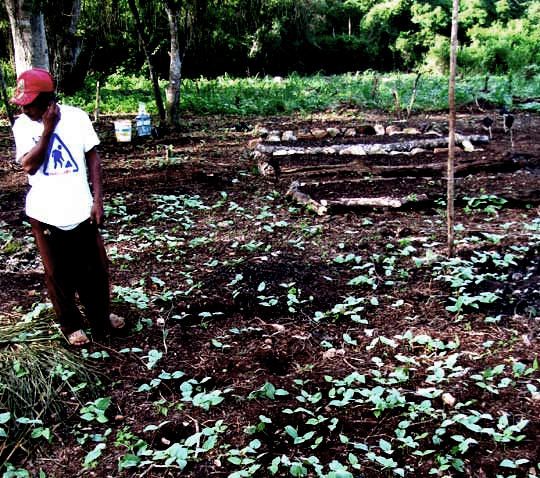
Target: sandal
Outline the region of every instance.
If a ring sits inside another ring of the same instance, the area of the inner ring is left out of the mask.
[[[111,327],[115,329],[120,329],[124,328],[125,324],[125,319],[122,317],[115,314],[110,314],[109,319]]]
[[[70,345],[76,346],[80,346],[88,344],[90,341],[88,337],[85,332],[81,329],[78,330],[73,332],[67,335],[67,339]]]

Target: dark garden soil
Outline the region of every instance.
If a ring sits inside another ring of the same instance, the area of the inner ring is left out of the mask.
[[[360,128],[377,123],[424,129],[426,122],[445,128],[444,115],[421,116],[400,123],[377,113],[357,112],[301,118],[185,118],[179,130],[164,132],[162,138],[116,143],[110,118],[98,121],[108,216],[104,234],[111,262],[111,286],[141,291],[150,299],[139,307],[113,292],[113,311],[127,318],[129,331],[102,344],[92,344],[88,352],[106,350],[110,357],[93,361],[103,371],[104,396],[112,396],[106,425],[90,422],[81,427],[80,404],[72,403],[72,414],[50,423],[54,435],[49,446],[19,448],[10,463],[48,477],[120,477],[227,476],[254,463],[263,465],[250,476],[273,476],[268,468],[274,459],[284,457],[275,476],[317,476],[308,457],[317,457],[327,474],[331,462],[344,464],[355,478],[392,477],[391,466],[386,471],[381,458],[392,458],[408,477],[427,477],[432,468],[440,468],[440,476],[493,477],[509,473],[539,475],[540,397],[525,385],[540,387],[537,363],[539,347],[540,273],[540,116],[517,112],[512,134],[504,133],[498,112],[464,111],[458,115],[458,130],[465,135],[485,135],[478,121],[488,113],[496,120],[491,141],[456,153],[456,257],[469,260],[484,252],[502,260],[510,253],[520,254],[504,277],[496,274],[495,262],[475,260],[475,270],[494,273],[481,283],[468,282],[467,294],[497,293],[500,299],[456,312],[447,310],[458,290],[434,276],[426,251],[442,260],[446,253],[446,153],[429,150],[416,154],[376,155],[302,154],[279,157],[282,175],[260,175],[251,139],[267,144],[256,131]],[[37,252],[27,241],[29,231],[23,211],[26,177],[12,161],[13,146],[8,127],[0,128],[0,228],[13,234],[0,256],[0,316],[14,320],[47,297]],[[192,452],[184,469],[178,462],[143,461],[119,471],[119,462],[141,450],[133,437],[143,439],[149,450],[165,450],[220,421],[225,425],[214,448]],[[318,216],[286,194],[293,179],[302,183],[301,191],[318,203],[346,198],[422,198],[400,207],[336,207]],[[462,410],[465,415],[488,414],[481,426],[495,429],[504,413],[513,425],[528,420],[520,439],[503,443],[454,421],[438,436],[443,419],[457,416]],[[363,134],[274,144],[281,147],[400,142],[412,136]],[[184,400],[180,386],[191,378],[201,391],[221,390],[226,400],[207,409]],[[109,430],[105,448],[93,467],[84,470],[81,463],[96,444],[88,437]],[[506,367],[487,390],[471,377],[501,364]],[[456,369],[447,366],[444,379],[429,378],[452,353],[459,353]],[[138,388],[158,377],[161,371],[185,373],[181,378],[164,379],[144,392]],[[436,165],[426,176],[420,169],[398,173],[380,167]],[[471,437],[475,441],[461,454],[452,436]],[[398,440],[399,424],[418,444],[410,447]],[[459,457],[463,463],[444,471],[443,456]],[[525,377],[511,373],[516,362],[534,370]],[[164,354],[151,369],[147,357],[154,349]],[[381,386],[382,402],[361,394]],[[358,299],[357,305],[335,309],[350,297]],[[459,167],[476,162],[483,165],[460,173]],[[268,383],[290,394],[268,393]],[[261,446],[254,451],[244,449],[256,438]],[[499,466],[504,459],[517,463],[515,469]],[[347,386],[356,391],[348,403],[345,398]],[[494,208],[493,195],[508,201]],[[346,381],[354,371],[363,379]],[[499,385],[503,377],[511,378],[509,386]],[[426,260],[416,267],[412,255]],[[393,445],[392,454],[383,450],[387,442]],[[205,206],[199,209],[188,201],[198,201]],[[336,171],[326,166],[349,165]],[[355,469],[350,453],[360,460]],[[291,428],[300,436],[295,443]]]

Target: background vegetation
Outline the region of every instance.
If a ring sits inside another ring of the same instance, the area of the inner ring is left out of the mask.
[[[446,75],[435,75],[423,76],[418,80],[415,98],[411,104],[416,75],[404,73],[380,75],[372,71],[361,73],[349,73],[338,75],[320,75],[304,76],[293,74],[284,78],[266,77],[235,78],[227,75],[214,78],[183,79],[179,109],[184,114],[276,115],[293,113],[308,114],[318,111],[338,111],[343,108],[378,109],[397,113],[394,92],[399,95],[400,109],[404,111],[410,107],[412,111],[438,111],[448,108],[448,79]],[[469,75],[459,78],[456,88],[456,103],[461,106],[478,104],[502,106],[506,105],[529,111],[540,111],[540,103],[526,99],[540,97],[540,75],[521,74],[517,75],[495,75],[487,77],[479,75]],[[149,81],[136,75],[112,74],[101,89],[101,111],[105,114],[135,113],[140,102],[145,103],[149,112],[153,114],[157,112]],[[68,103],[77,105],[89,112],[94,111],[96,78],[88,78],[83,89],[76,94],[65,99]]]
[[[183,79],[181,88],[180,111],[185,115],[225,114],[241,116],[295,114],[305,115],[320,111],[339,112],[341,108],[376,109],[397,113],[394,92],[398,93],[402,114],[410,107],[411,112],[426,111],[440,111],[448,108],[448,79],[446,75],[420,76],[415,97],[411,102],[416,75],[408,73],[394,73],[383,75],[371,71],[334,75],[318,75],[304,76],[293,74],[283,78],[264,76],[260,77],[238,78],[227,75],[211,78]],[[517,109],[540,112],[540,102],[531,99],[540,97],[540,74],[532,75],[526,73],[513,75],[466,75],[459,78],[456,87],[456,103],[461,107],[468,105],[498,106],[507,105]],[[137,113],[139,103],[144,103],[148,112],[154,116],[158,113],[150,81],[139,75],[130,75],[120,72],[109,75],[100,89],[100,112],[107,115]],[[82,88],[73,95],[60,95],[61,101],[80,107],[89,113],[94,113],[97,77],[91,76],[86,79]],[[165,90],[166,81],[162,79],[161,86]],[[0,112],[5,111],[4,105],[0,104]]]
[[[300,74],[336,74],[354,71],[419,71],[437,74],[444,73],[447,69],[452,0],[185,0],[180,3],[180,37],[184,54],[182,72],[184,78],[217,77],[227,73],[233,77]],[[460,44],[458,61],[461,70],[468,73],[497,74],[520,71],[525,67],[538,72],[540,61],[540,0],[461,0],[459,38]],[[82,12],[77,35],[83,40],[77,68],[80,87],[88,74],[101,77],[117,72],[132,74],[148,70],[127,0],[85,0],[82,5]],[[167,79],[169,64],[169,26],[162,1],[151,0],[137,3],[159,77]],[[12,64],[10,28],[3,2],[0,6],[0,58],[6,66]],[[42,0],[49,40],[54,37],[55,17],[70,6],[70,2]],[[54,43],[49,46],[54,61]]]

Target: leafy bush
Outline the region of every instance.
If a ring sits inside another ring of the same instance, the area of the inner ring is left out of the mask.
[[[464,47],[460,56],[461,64],[470,71],[485,71],[498,73],[515,72],[522,70],[527,65],[537,65],[540,61],[540,53],[537,46],[540,40],[540,35],[535,27],[528,20],[513,20],[507,25],[495,24],[487,28],[477,26],[470,29],[471,41],[470,46]]]

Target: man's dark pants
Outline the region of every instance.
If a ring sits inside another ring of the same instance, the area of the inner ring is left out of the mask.
[[[109,287],[108,261],[101,236],[97,227],[88,220],[68,232],[30,218],[30,223],[44,267],[47,289],[62,331],[67,335],[84,327],[83,318],[77,306],[76,295],[84,309],[86,317],[92,329],[93,335],[100,336],[109,331],[110,292]]]

